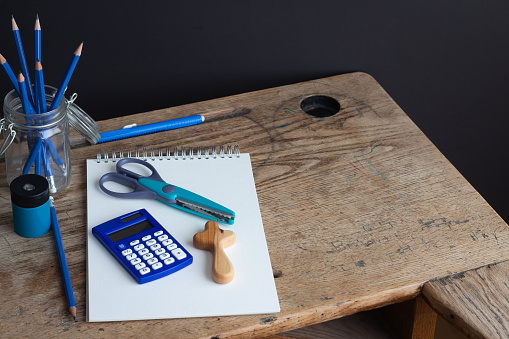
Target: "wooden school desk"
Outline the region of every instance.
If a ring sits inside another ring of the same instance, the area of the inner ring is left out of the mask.
[[[328,78],[99,122],[103,131],[121,128],[130,123],[145,124],[233,106],[251,108],[249,115],[94,146],[83,144],[72,148],[72,182],[55,200],[78,311],[77,321],[73,321],[68,311],[54,242],[51,233],[36,239],[22,238],[14,234],[9,193],[5,178],[5,166],[0,165],[0,197],[4,202],[0,207],[0,329],[2,337],[35,336],[51,337],[56,335],[98,337],[158,335],[195,338],[238,337],[275,334],[415,298],[422,293],[433,308],[467,330],[482,332],[484,326],[507,332],[505,315],[496,316],[499,309],[483,312],[483,306],[475,301],[494,297],[496,293],[488,291],[490,276],[505,268],[503,261],[509,259],[509,230],[503,221],[396,104],[373,78],[361,72]],[[143,147],[171,147],[203,147],[212,145],[239,145],[241,152],[251,153],[254,176],[281,309],[281,313],[263,315],[100,323],[86,323],[86,158],[95,158],[98,150]],[[314,95],[330,97],[319,100],[307,99],[315,113],[333,112],[336,99],[340,105],[339,113],[319,119],[303,112],[300,107],[304,99]],[[468,320],[477,307],[482,316]],[[477,285],[472,281],[480,277],[485,283]],[[492,290],[504,288],[501,283]]]

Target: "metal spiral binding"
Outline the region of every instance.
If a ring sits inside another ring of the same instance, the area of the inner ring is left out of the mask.
[[[103,151],[99,150],[97,152],[97,163],[102,161],[106,163],[110,161],[114,163],[118,160],[131,157],[146,161],[165,160],[178,160],[209,159],[226,158],[240,158],[240,149],[238,145],[228,145],[225,152],[224,146],[219,146],[219,153],[215,146],[209,147],[196,147],[196,152],[193,147],[181,147],[180,153],[177,147],[174,147],[172,155],[170,147],[165,147],[166,153],[164,152],[164,148],[158,148],[157,151],[152,147],[149,155],[147,148],[143,147],[141,150],[137,147],[133,150],[127,149],[127,155],[124,157],[124,149],[120,148],[117,156],[116,150],[112,148],[111,157],[107,149]]]

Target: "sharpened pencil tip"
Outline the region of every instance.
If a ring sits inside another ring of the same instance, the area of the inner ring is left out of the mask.
[[[80,56],[82,51],[83,45],[83,41],[78,47],[75,52],[74,54],[78,56]]]
[[[20,71],[17,78],[18,82],[22,83],[20,82],[23,82],[25,80],[23,75]]]
[[[38,71],[42,70],[42,65],[40,61],[39,60],[38,58],[35,65],[35,70]]]
[[[12,14],[12,30],[19,30],[19,29],[13,16]]]
[[[35,30],[41,30],[41,28],[39,18],[37,13],[37,15],[35,25],[34,31]]]
[[[0,54],[0,64],[2,64],[3,65],[6,61],[5,57],[2,57],[4,56]]]
[[[76,318],[77,312],[76,314],[77,308],[75,306],[71,306],[69,309],[70,312],[74,319]]]

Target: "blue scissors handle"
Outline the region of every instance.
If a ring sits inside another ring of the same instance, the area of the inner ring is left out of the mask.
[[[157,199],[157,194],[153,191],[143,186],[135,179],[119,173],[108,173],[103,175],[100,179],[99,184],[102,190],[109,195],[119,198],[130,199]],[[104,186],[104,182],[105,183],[110,181],[115,182],[124,186],[128,187],[133,188],[133,192],[124,193],[111,191]]]
[[[122,174],[135,179],[145,178],[154,180],[164,182],[164,181],[160,176],[156,169],[150,164],[143,160],[132,158],[125,158],[118,161],[116,165],[116,169],[118,173]],[[131,171],[123,167],[124,165],[129,163],[133,163],[138,164],[147,168],[151,171],[151,175],[147,176]]]

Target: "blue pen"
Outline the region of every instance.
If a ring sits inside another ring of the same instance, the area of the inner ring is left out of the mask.
[[[50,111],[56,108],[60,102],[61,99],[66,89],[73,72],[78,61],[81,55],[82,50],[83,46],[82,42],[75,51],[62,80],[53,99],[52,104],[50,108]]]
[[[193,115],[186,117],[180,118],[144,125],[132,127],[125,127],[122,129],[100,133],[100,138],[97,143],[103,143],[126,138],[134,137],[142,135],[176,129],[199,124],[207,122],[225,119],[243,115],[248,113],[251,110],[244,107],[232,107],[203,113],[199,115]]]
[[[58,256],[62,274],[69,310],[74,319],[76,318],[76,306],[69,272],[64,250],[55,207],[54,202],[54,198],[50,196],[51,224],[55,240]]]
[[[25,86],[27,91],[28,97],[29,102],[33,104],[34,102],[34,98],[28,69],[25,56],[21,39],[19,29],[13,17],[12,18],[12,28],[20,62],[21,69],[24,77],[26,79]]]
[[[138,136],[146,134],[170,130],[195,125],[204,122],[204,117],[200,115],[193,115],[188,117],[174,119],[150,124],[126,128],[118,130],[111,131],[100,133],[100,138],[97,143],[103,143],[116,140],[121,139]]]

